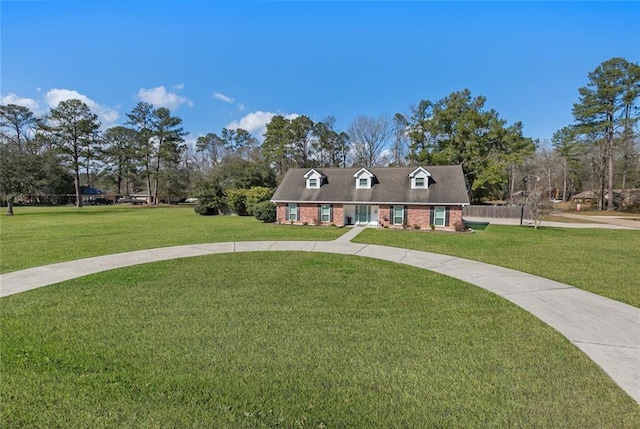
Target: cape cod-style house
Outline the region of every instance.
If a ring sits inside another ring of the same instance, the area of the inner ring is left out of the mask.
[[[277,223],[307,224],[379,226],[393,228],[416,228],[455,229],[456,225],[462,222],[462,207],[470,204],[461,166],[428,166],[424,167],[340,168],[290,168],[270,201],[277,205]]]

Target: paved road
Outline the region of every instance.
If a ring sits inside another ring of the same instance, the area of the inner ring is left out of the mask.
[[[627,217],[607,216],[598,216],[568,213],[561,213],[560,216],[573,219],[577,219],[586,220],[603,225],[603,224],[612,225],[624,228],[633,229],[640,229],[640,221],[631,219]],[[640,215],[637,216],[640,218]]]
[[[569,217],[577,219],[592,221],[594,223],[582,223],[560,222],[542,221],[540,227],[582,228],[593,229],[623,229],[627,230],[640,229],[640,221],[635,221],[606,217],[606,222],[604,217],[592,216],[588,217],[580,215],[561,215],[564,217]],[[520,225],[520,219],[482,218],[465,216],[464,219],[471,221],[487,221],[491,224],[506,225]],[[522,225],[529,226],[533,226],[533,221],[524,219]]]
[[[429,270],[456,278],[490,291],[514,303],[537,317],[561,333],[595,362],[640,405],[640,309],[554,281],[528,274],[492,265],[445,255],[383,246],[353,243],[349,241],[364,228],[353,228],[336,240],[327,242],[319,241],[271,241],[214,243],[171,247],[137,251],[84,259],[28,269],[0,275],[0,297],[3,297],[105,270],[164,260],[221,253],[267,251],[296,251],[333,253],[359,256],[390,261]]]

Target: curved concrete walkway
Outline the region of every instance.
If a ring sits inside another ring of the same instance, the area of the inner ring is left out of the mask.
[[[0,275],[0,297],[3,297],[101,271],[140,264],[186,257],[236,252],[273,251],[320,252],[353,255],[390,261],[429,270],[462,280],[492,292],[514,303],[537,317],[558,331],[602,368],[621,387],[640,405],[640,309],[551,280],[509,269],[461,258],[438,254],[376,245],[359,244],[349,241],[364,228],[353,228],[338,239],[330,242],[316,241],[278,241],[232,242],[190,245],[144,250],[84,259],[38,267]]]

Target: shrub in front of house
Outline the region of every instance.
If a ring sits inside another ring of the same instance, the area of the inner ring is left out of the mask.
[[[251,215],[255,215],[254,210],[256,205],[259,203],[270,200],[273,194],[273,190],[271,188],[259,186],[255,186],[245,191],[245,203],[247,212]]]
[[[228,189],[225,193],[228,205],[231,211],[239,216],[249,216],[246,205],[247,194],[246,196],[247,189]]]
[[[464,224],[462,221],[456,220],[453,225],[456,232],[460,232],[467,231],[468,229]]]
[[[272,223],[276,221],[276,205],[268,201],[261,201],[263,202],[256,203],[253,207],[253,211],[255,218],[265,223]]]
[[[273,193],[273,192],[270,188],[257,186],[249,189],[230,189],[226,191],[227,204],[234,213],[240,216],[246,216],[255,215],[254,209],[257,204],[264,201],[269,201]]]

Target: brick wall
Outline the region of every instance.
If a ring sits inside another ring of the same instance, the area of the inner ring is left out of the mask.
[[[413,228],[417,225],[422,229],[430,229],[430,219],[432,206],[412,205],[407,206],[406,217],[404,225],[392,224],[393,214],[390,205],[380,205],[379,212],[379,223],[381,227],[396,228]],[[459,207],[449,207],[449,225],[442,227],[436,227],[436,229],[445,230],[455,230],[456,221],[462,223],[462,209]]]
[[[462,225],[462,220],[463,212],[461,207],[452,207],[450,210],[450,223],[449,221],[450,226],[447,228],[455,230],[455,226],[458,224]]]
[[[432,207],[430,206],[408,206],[406,224],[408,228],[413,228],[417,225],[422,229],[430,228],[430,214]]]
[[[342,205],[333,205],[333,222],[320,222],[318,204],[314,203],[312,204],[298,204],[299,220],[292,223],[300,225],[307,223],[310,225],[315,225],[319,224],[326,225],[334,224],[337,226],[344,226],[344,210]],[[286,210],[287,204],[282,203],[278,203],[276,209],[276,222],[279,223],[287,224],[291,223],[286,217]]]
[[[342,205],[333,205],[333,223],[337,226],[344,226],[345,219],[344,218],[344,209]]]
[[[286,204],[278,203],[276,206],[276,222],[280,224],[283,223],[288,223],[288,222],[285,217],[286,211]]]
[[[393,214],[390,205],[379,205],[378,217],[379,225],[383,227],[386,226],[390,228],[413,228],[417,225],[422,229],[430,229],[430,213],[432,206],[411,205],[407,207],[406,217],[404,225],[391,224]],[[305,224],[314,225],[319,224],[328,225],[332,223],[338,226],[344,226],[344,209],[342,205],[333,205],[333,221],[329,222],[321,223],[318,215],[318,204],[298,204],[299,216],[299,220],[293,224]],[[436,229],[445,230],[454,230],[457,223],[462,223],[462,208],[458,207],[449,207],[449,225],[442,227],[436,227]],[[285,218],[286,210],[286,204],[279,203],[276,210],[277,222],[287,224],[291,223]]]
[[[393,228],[397,227],[402,228],[402,225],[391,225],[392,220],[391,205],[380,205],[378,211],[378,220],[379,226]]]
[[[319,224],[318,205],[316,204],[300,204],[299,207],[300,214],[299,215],[299,223],[313,225]]]

